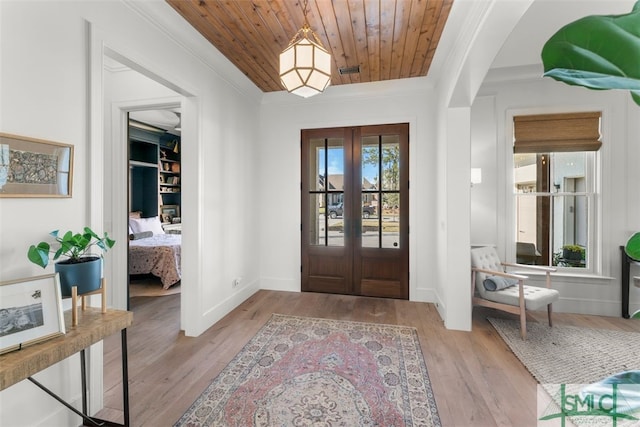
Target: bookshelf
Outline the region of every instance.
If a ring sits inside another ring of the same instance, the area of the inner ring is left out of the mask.
[[[143,129],[133,126],[129,126],[129,153],[130,181],[129,191],[130,197],[129,205],[131,211],[140,211],[143,217],[159,216],[163,225],[167,225],[180,222],[181,189],[182,185],[181,178],[180,137],[160,130],[154,131]],[[167,216],[163,207],[171,206],[171,215]]]

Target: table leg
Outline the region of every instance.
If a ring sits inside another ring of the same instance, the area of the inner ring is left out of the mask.
[[[630,318],[629,309],[629,294],[630,288],[629,284],[630,274],[630,261],[628,256],[625,251],[624,246],[621,246],[621,285],[622,313],[622,317],[627,319]]]
[[[123,396],[124,418],[124,426],[130,426],[129,400],[128,377],[128,362],[127,343],[127,339],[126,328],[121,330],[121,341],[122,363],[122,378]]]
[[[127,339],[126,328],[121,330],[122,379],[124,423],[122,424],[89,416],[88,414],[87,393],[87,383],[86,366],[85,349],[80,350],[80,356],[82,391],[82,411],[80,411],[65,401],[60,397],[32,377],[27,377],[31,382],[83,419],[82,426],[120,427],[130,427],[130,421],[129,393],[128,384],[128,366]]]

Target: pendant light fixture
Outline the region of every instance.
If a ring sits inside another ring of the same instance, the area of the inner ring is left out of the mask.
[[[294,36],[287,47],[280,55],[280,78],[284,87],[291,93],[307,98],[322,92],[330,84],[331,76],[331,57],[327,50],[323,47],[317,35],[311,29],[307,20],[307,0],[305,0],[303,12],[304,16],[304,25]]]

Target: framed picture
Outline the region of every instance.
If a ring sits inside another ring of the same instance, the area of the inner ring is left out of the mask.
[[[58,274],[41,276],[0,283],[0,354],[19,349],[25,346],[46,340],[66,333],[62,306],[62,301]]]
[[[71,197],[72,193],[73,158],[73,146],[66,144],[8,134],[0,133],[0,197]]]
[[[170,223],[174,217],[180,217],[180,209],[179,205],[163,205],[161,206],[160,207],[160,211],[163,220],[165,219],[165,215],[167,215]]]

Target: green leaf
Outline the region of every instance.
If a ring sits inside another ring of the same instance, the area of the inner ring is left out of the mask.
[[[115,245],[116,241],[108,237],[107,236],[105,232],[104,242],[105,242],[107,247],[110,248],[111,248]]]
[[[627,255],[631,258],[636,261],[640,261],[640,232],[633,235],[627,242],[625,246],[625,251]]]
[[[566,25],[557,32],[545,43],[541,54],[544,67],[544,75],[571,85],[577,85],[597,90],[614,89],[630,90],[634,101],[640,106],[640,1],[638,1],[630,14],[618,15],[588,16]]]
[[[92,229],[88,227],[84,227],[84,232],[86,236],[87,234],[96,239],[100,239],[100,238]]]
[[[49,252],[50,246],[46,242],[42,242],[37,246],[31,245],[28,251],[28,259],[32,262],[44,268],[48,265],[49,257]]]

